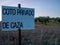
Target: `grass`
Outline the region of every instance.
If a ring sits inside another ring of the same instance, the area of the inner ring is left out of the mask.
[[[58,22],[51,22],[47,23],[49,26],[60,26],[60,23]]]
[[[43,25],[54,26],[60,26],[60,22],[51,22],[44,24],[43,22],[43,24],[40,22],[36,22],[35,24]]]

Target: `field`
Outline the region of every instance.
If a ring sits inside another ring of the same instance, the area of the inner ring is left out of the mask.
[[[29,45],[60,45],[60,27],[58,26],[52,26],[40,25],[36,25],[36,29],[34,30],[32,30],[22,31],[22,37],[21,35],[22,39],[21,38],[22,42],[22,45],[26,44],[25,45],[31,44]]]
[[[22,30],[21,33],[21,45],[60,45],[60,27],[55,25],[54,26],[52,25],[45,25],[39,24],[41,25],[37,24],[36,23],[35,28],[34,30]],[[4,32],[0,31],[0,45],[18,45],[18,31],[8,31],[10,32],[6,31]]]

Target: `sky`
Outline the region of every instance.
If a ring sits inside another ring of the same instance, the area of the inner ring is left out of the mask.
[[[11,6],[18,7],[18,4],[21,4],[21,7],[34,8],[35,10],[35,17],[43,16],[56,17],[60,17],[60,0],[0,0],[0,22],[2,19],[2,6]]]

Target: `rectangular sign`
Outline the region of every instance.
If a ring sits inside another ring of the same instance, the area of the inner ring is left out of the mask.
[[[14,30],[18,30],[18,28],[21,28],[23,30],[29,29],[27,30],[31,29],[34,29],[34,8],[26,8],[20,7],[22,8],[14,7],[6,6],[2,6],[2,31],[9,31]]]

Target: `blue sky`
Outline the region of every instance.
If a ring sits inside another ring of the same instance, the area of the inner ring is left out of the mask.
[[[2,16],[1,12],[2,14],[1,9],[2,4],[4,6],[16,6],[17,8],[19,2],[21,4],[21,8],[22,7],[35,8],[35,17],[44,16],[56,17],[60,17],[60,0],[0,0],[0,22],[2,17]]]

